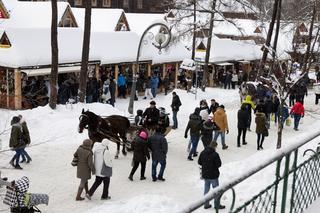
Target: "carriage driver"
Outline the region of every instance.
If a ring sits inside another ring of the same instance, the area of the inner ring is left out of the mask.
[[[144,113],[143,114],[144,121],[144,125],[147,129],[152,130],[154,130],[158,122],[160,116],[160,112],[159,111],[156,107],[156,103],[155,101],[151,101],[150,103],[150,107],[146,109]]]

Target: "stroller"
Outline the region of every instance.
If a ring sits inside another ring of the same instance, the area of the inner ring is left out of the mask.
[[[8,182],[6,182],[7,189],[3,203],[9,206],[12,213],[27,213],[42,212],[35,206],[40,204],[44,204],[48,205],[49,200],[49,196],[45,194],[41,194],[27,193],[27,192],[29,188],[29,179],[25,176],[20,179],[16,181]]]

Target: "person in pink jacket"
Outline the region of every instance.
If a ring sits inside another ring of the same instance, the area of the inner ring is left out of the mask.
[[[300,99],[299,101],[298,99],[292,108],[290,112],[291,116],[295,117],[294,118],[294,130],[298,131],[299,122],[302,117],[304,117],[304,107],[302,103],[301,104]]]

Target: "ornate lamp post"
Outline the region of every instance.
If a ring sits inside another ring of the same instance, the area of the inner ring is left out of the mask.
[[[137,53],[135,70],[134,68],[133,73],[133,81],[131,90],[130,99],[128,110],[129,114],[133,115],[134,99],[136,90],[137,74],[139,71],[139,61],[140,53],[144,37],[152,28],[157,26],[161,26],[161,30],[165,30],[167,34],[164,34],[163,31],[159,32],[156,36],[154,36],[155,43],[152,44],[161,52],[161,49],[166,48],[169,44],[171,40],[171,32],[168,26],[164,23],[155,23],[151,25],[143,32],[143,33],[140,40]]]

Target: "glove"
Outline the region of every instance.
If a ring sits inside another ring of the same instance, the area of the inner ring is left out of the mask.
[[[187,139],[187,135],[183,135],[185,136],[183,137]]]
[[[302,119],[304,116],[305,115],[302,115]]]
[[[226,134],[230,133],[229,132],[229,130],[226,130]]]

